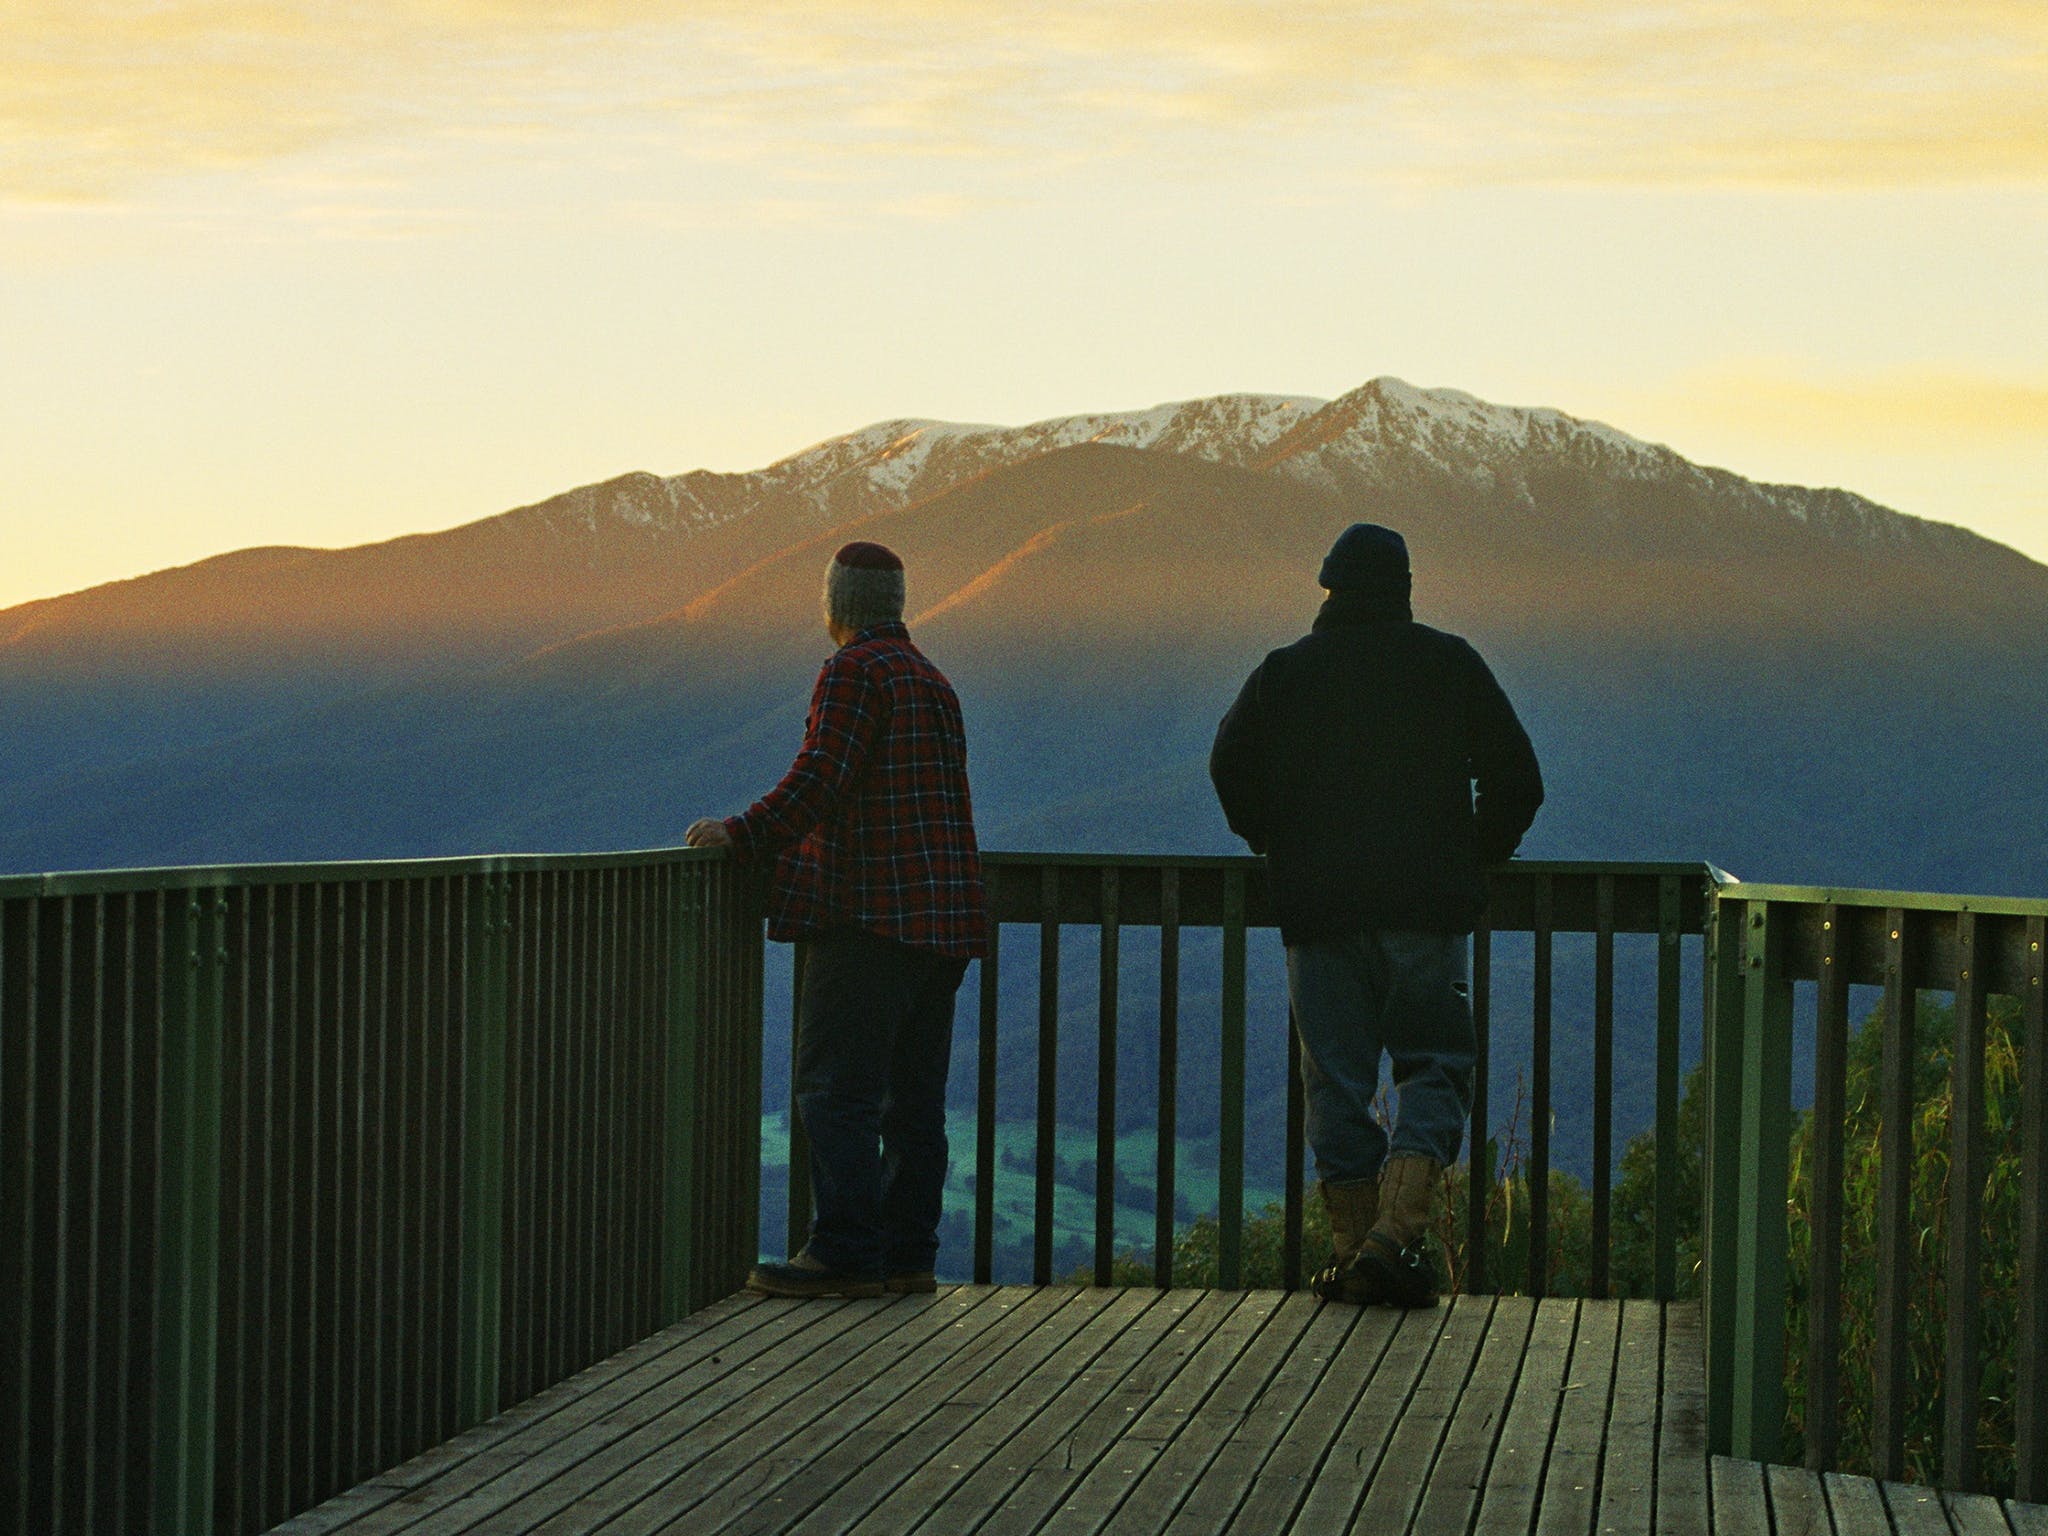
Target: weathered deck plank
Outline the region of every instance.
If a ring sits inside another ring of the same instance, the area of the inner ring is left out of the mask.
[[[1495,1303],[1491,1298],[1459,1297],[1452,1303],[1440,1337],[1413,1395],[1401,1410],[1379,1470],[1367,1486],[1356,1516],[1356,1526],[1363,1531],[1407,1531],[1428,1487],[1430,1475],[1461,1396],[1483,1345]],[[1337,1529],[1308,1520],[1304,1515],[1306,1529]]]
[[[1601,1536],[1606,1532],[1782,1536],[2048,1536],[2048,1510],[1706,1456],[1698,1309],[1691,1304],[1471,1297],[1411,1315],[1323,1303],[1307,1294],[960,1286],[935,1295],[846,1302],[726,1301],[278,1528],[290,1536],[586,1536],[601,1529],[653,1536],[765,1536],[776,1533],[946,1536],[967,1529],[995,1536],[1204,1536],[1361,1531],[1418,1536]]]
[[[1048,1536],[1089,1536],[1101,1529],[1192,1414],[1199,1408],[1241,1355],[1279,1311],[1284,1297],[1275,1291],[1248,1294],[1215,1333],[1213,1347],[1196,1351],[1163,1391],[1134,1417],[1040,1529]]]
[[[1834,1536],[1834,1526],[1829,1515],[1825,1492],[1818,1474],[1803,1468],[1772,1466],[1766,1470],[1772,1520],[1777,1536]]]
[[[1005,1492],[976,1530],[978,1536],[999,1536],[1035,1532],[1108,1451],[1142,1410],[1167,1390],[1177,1373],[1203,1352],[1244,1298],[1240,1293],[1206,1292],[1155,1341],[1154,1347]]]
[[[1417,1536],[1463,1536],[1481,1497],[1523,1366],[1533,1350],[1531,1328],[1538,1314],[1537,1301],[1526,1297],[1503,1297],[1496,1303],[1477,1361],[1458,1399],[1435,1463],[1431,1469],[1411,1527]],[[1552,1306],[1547,1312],[1565,1319],[1568,1339],[1568,1309]]]
[[[1709,1525],[1707,1418],[1701,1314],[1695,1306],[1656,1308],[1663,1315],[1664,1353],[1658,1441],[1656,1529],[1660,1536],[1707,1536]],[[1653,1302],[1632,1305],[1655,1308]]]
[[[1534,1529],[1549,1455],[1564,1400],[1580,1320],[1578,1303],[1568,1301],[1543,1306],[1534,1317],[1520,1374],[1508,1401],[1504,1422],[1481,1491],[1474,1536],[1519,1536]],[[1590,1529],[1590,1511],[1579,1531]]]
[[[1933,1489],[1894,1482],[1882,1484],[1884,1502],[1889,1512],[1893,1529],[1900,1536],[1953,1536],[1953,1528],[1939,1493]]]
[[[1711,1503],[1711,1527],[1717,1536],[1772,1536],[1772,1523],[1764,1467],[1759,1463],[1716,1456],[1712,1462],[1710,1477]]]
[[[1369,1349],[1354,1353],[1346,1347],[1353,1333],[1375,1314],[1365,1309],[1328,1306],[1319,1308],[1282,1367],[1234,1427],[1214,1460],[1166,1527],[1167,1533],[1208,1534],[1224,1529],[1267,1477],[1269,1468],[1287,1442],[1302,1435],[1325,1444],[1336,1423],[1333,1416],[1311,1418],[1309,1406],[1331,1376],[1331,1365],[1340,1358],[1375,1365],[1379,1354]],[[1391,1337],[1391,1326],[1385,1326],[1384,1336]],[[1279,1529],[1284,1520],[1267,1528]]]
[[[1056,1330],[1042,1325],[1022,1337],[1004,1340],[1000,1355],[992,1348],[980,1359],[958,1355],[909,1398],[896,1394],[886,1408],[878,1408],[863,1425],[806,1465],[785,1489],[785,1511],[792,1512],[809,1499],[812,1506],[793,1524],[784,1519],[747,1518],[721,1528],[743,1533],[787,1530],[815,1535],[846,1530],[908,1475],[907,1458],[887,1454],[898,1445],[914,1445],[924,1457],[1002,1399],[1012,1384],[1028,1380],[1074,1331],[1071,1324],[1085,1321],[1114,1301],[1107,1291],[1083,1291],[1061,1309],[1057,1320],[1070,1326]],[[702,1525],[687,1523],[670,1528],[679,1536],[708,1530]]]
[[[1612,1398],[1606,1422],[1606,1451],[1602,1468],[1597,1532],[1624,1535],[1652,1530],[1657,1490],[1656,1461],[1663,1359],[1661,1345],[1663,1331],[1661,1309],[1648,1303],[1626,1302],[1620,1305],[1618,1352]]]
[[[956,1319],[922,1338],[922,1347],[878,1368],[856,1366],[838,1378],[838,1391],[813,1395],[814,1401],[761,1418],[683,1480],[667,1483],[632,1512],[634,1530],[721,1530],[760,1518],[789,1521],[831,1488],[820,1471],[856,1460],[859,1450],[845,1450],[851,1437],[885,1433],[916,1410],[942,1402],[955,1382],[1006,1359],[1019,1340],[1039,1334],[1050,1349],[1074,1325],[1088,1325],[1095,1312],[1077,1295],[1066,1304],[1054,1292],[1025,1292],[1020,1296],[995,1291],[998,1306]]]
[[[756,1421],[795,1399],[834,1371],[870,1373],[877,1367],[861,1360],[866,1351],[908,1328],[906,1337],[894,1341],[897,1350],[913,1349],[946,1328],[949,1312],[966,1328],[996,1303],[991,1292],[950,1296],[945,1307],[926,1309],[897,1308],[874,1302],[844,1303],[838,1312],[848,1325],[832,1340],[799,1334],[781,1341],[707,1389],[676,1401],[669,1393],[649,1394],[612,1419],[591,1427],[605,1437],[601,1444],[558,1446],[519,1471],[515,1499],[504,1499],[500,1490],[485,1489],[472,1508],[454,1507],[451,1521],[425,1527],[419,1536],[509,1536],[543,1532],[555,1536],[588,1529],[637,1502],[650,1489],[678,1476]]]
[[[952,1438],[932,1448],[927,1459],[851,1527],[869,1533],[911,1530],[985,1467],[1013,1463],[1035,1426],[1043,1434],[1046,1426],[1055,1422],[1063,1388],[1111,1367],[1147,1335],[1133,1326],[1161,1297],[1155,1290],[1093,1293],[1099,1304],[1093,1314],[1045,1363],[1022,1380],[998,1385],[988,1409]]]
[[[974,1465],[961,1467],[965,1477],[931,1505],[926,1525],[930,1530],[979,1529],[981,1521],[998,1509],[1019,1509],[1024,1501],[1011,1495],[1034,1470],[1062,1459],[1059,1448],[1069,1445],[1077,1427],[1139,1369],[1161,1339],[1172,1337],[1196,1301],[1195,1293],[1173,1292],[1155,1295],[1143,1327],[1128,1327],[1092,1365],[1074,1376],[1054,1382],[1054,1391],[1040,1412],[991,1455]]]
[[[1263,1329],[1198,1407],[1188,1414],[1103,1528],[1107,1531],[1156,1533],[1165,1530],[1187,1497],[1207,1475],[1226,1443],[1281,1375],[1323,1307],[1312,1295],[1298,1292],[1288,1296]],[[1205,1527],[1211,1531],[1223,1522],[1217,1518]]]
[[[1595,1529],[1615,1374],[1621,1312],[1619,1301],[1587,1300],[1580,1303],[1578,1325],[1538,1499],[1536,1536],[1581,1536]]]

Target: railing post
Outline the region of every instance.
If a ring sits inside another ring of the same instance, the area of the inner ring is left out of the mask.
[[[154,1484],[156,1530],[208,1532],[213,1528],[221,1154],[221,1053],[225,999],[224,892],[201,888],[187,893],[165,892],[161,1086],[163,1108],[156,1316],[156,1454]]]
[[[1951,1147],[1947,1195],[1947,1294],[1950,1299],[1945,1321],[1943,1465],[1942,1487],[1952,1492],[1975,1491],[1977,1484],[1977,1446],[1982,1410],[1982,1311],[1974,1300],[1981,1294],[1982,1210],[1988,1149],[1985,1117],[1987,997],[1977,914],[1963,910],[1955,918],[1957,970],[1953,1015],[1955,1037],[1951,1063]]]
[[[1730,1454],[1743,1460],[1779,1461],[1785,1410],[1785,1327],[1787,1288],[1787,1205],[1789,1166],[1792,985],[1783,973],[1784,920],[1769,903],[1751,903],[1746,920],[1747,952],[1744,964],[1739,1158]]]
[[[466,895],[464,1049],[461,1101],[463,1119],[458,1414],[464,1426],[492,1417],[500,1407],[500,1360],[505,1179],[505,1067],[508,1003],[509,879],[496,873],[473,877]]]
[[[1920,913],[1887,908],[1882,1050],[1877,1098],[1880,1160],[1876,1221],[1876,1297],[1873,1322],[1870,1468],[1881,1481],[1904,1478],[1907,1398],[1914,1377],[1909,1342],[1914,1238],[1911,1221],[1918,995],[1921,974],[1918,948]]]
[[[1810,1257],[1807,1278],[1807,1345],[1806,1410],[1803,1431],[1806,1468],[1815,1471],[1833,1471],[1838,1459],[1841,1421],[1840,1371],[1843,1247],[1843,1191],[1850,954],[1843,930],[1843,906],[1830,902],[1821,907],[1821,950],[1819,967],[1809,1189]]]
[[[1737,1225],[1739,1210],[1738,1172],[1742,1116],[1743,954],[1742,926],[1748,904],[1738,897],[1719,895],[1714,898],[1709,925],[1707,965],[1709,1004],[1704,1022],[1704,1065],[1708,1092],[1702,1290],[1706,1352],[1708,1445],[1711,1454],[1728,1454],[1731,1442],[1736,1324]]]
[[[2037,915],[2025,923],[2025,991],[2022,1001],[2023,1063],[2021,1213],[2016,1434],[2016,1496],[2023,1501],[2048,1502],[2048,921]]]

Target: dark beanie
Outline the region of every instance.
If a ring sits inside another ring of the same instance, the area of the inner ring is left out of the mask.
[[[1320,586],[1331,591],[1360,590],[1408,594],[1410,587],[1410,567],[1407,547],[1400,533],[1377,524],[1354,523],[1339,536],[1324,560],[1318,578]]]
[[[894,552],[876,542],[858,541],[846,544],[835,555],[826,573],[823,597],[826,618],[853,632],[902,619],[905,600],[904,564]]]

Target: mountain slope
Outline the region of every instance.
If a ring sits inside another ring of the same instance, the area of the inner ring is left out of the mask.
[[[20,794],[0,859],[23,865],[446,852],[485,846],[618,846],[668,840],[698,811],[734,806],[769,783],[791,750],[822,643],[816,628],[819,570],[843,537],[884,538],[908,559],[915,630],[960,685],[975,733],[977,795],[991,843],[1228,848],[1202,769],[1210,731],[1246,669],[1313,617],[1315,565],[1334,532],[1359,515],[1401,525],[1415,550],[1419,616],[1473,636],[1520,701],[1549,768],[1554,793],[1530,850],[1587,857],[1701,857],[1775,878],[2021,889],[2043,884],[2048,735],[2024,701],[2048,690],[2048,571],[1991,543],[1838,493],[1758,486],[1554,412],[1514,412],[1381,380],[1320,409],[1298,402],[1118,418],[1115,433],[1200,447],[1198,455],[1107,445],[1100,418],[933,443],[913,471],[884,474],[896,423],[784,460],[781,505],[696,523],[693,540],[754,524],[745,565],[733,546],[672,586],[692,600],[459,672],[404,678],[249,732],[226,755],[205,748]],[[543,503],[553,537],[608,528],[597,506]],[[917,496],[955,447],[966,453],[949,488]],[[1252,420],[1242,442],[1194,426]],[[819,501],[866,511],[834,520]]]

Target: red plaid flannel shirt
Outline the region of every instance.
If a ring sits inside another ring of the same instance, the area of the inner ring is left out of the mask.
[[[950,956],[975,957],[985,953],[987,915],[967,774],[965,732],[957,697],[946,677],[919,652],[902,623],[885,623],[863,630],[825,662],[817,678],[801,750],[781,782],[741,815],[724,821],[741,856],[777,855],[768,914],[770,937],[789,941],[835,927],[855,927]]]

